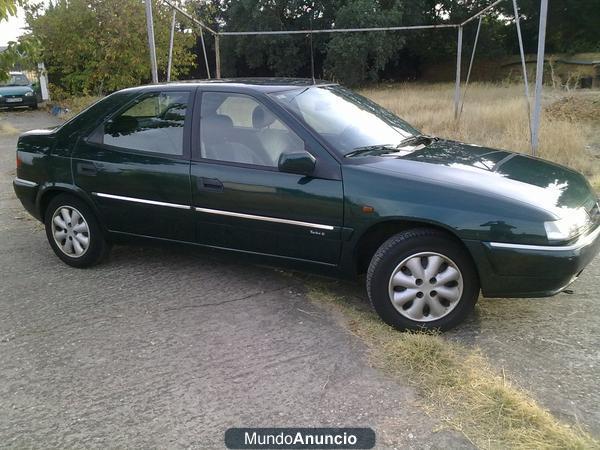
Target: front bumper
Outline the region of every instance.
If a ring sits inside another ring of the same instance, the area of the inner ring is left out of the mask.
[[[13,95],[15,96],[4,96],[0,97],[0,108],[25,107],[29,107],[37,105],[37,96]]]
[[[594,258],[600,250],[600,225],[590,233],[581,237],[578,241],[573,244],[565,246],[546,246],[470,241],[466,243],[477,264],[479,272],[482,292],[485,297],[539,297],[550,296],[560,292],[576,279],[582,271]]]

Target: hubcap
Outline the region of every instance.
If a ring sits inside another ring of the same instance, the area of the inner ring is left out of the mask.
[[[77,258],[84,255],[88,249],[90,240],[90,236],[89,227],[83,215],[76,209],[70,206],[60,206],[54,213],[52,219],[52,232],[54,240],[63,253],[70,257]]]
[[[403,260],[392,272],[389,283],[389,294],[392,304],[399,313],[413,321],[422,322],[428,322],[440,319],[449,314],[458,304],[463,292],[463,277],[458,267],[451,259],[444,255],[432,252],[422,252],[410,256]]]

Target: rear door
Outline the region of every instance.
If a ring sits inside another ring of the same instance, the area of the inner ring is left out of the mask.
[[[147,236],[182,241],[193,241],[194,230],[191,222],[190,159],[190,129],[194,90],[180,87],[144,93],[100,125],[90,136],[79,141],[72,158],[72,168],[76,185],[88,192],[98,206],[109,229],[114,232]]]
[[[280,117],[281,112],[264,100],[245,93],[204,91],[196,103],[196,109],[201,111],[199,120],[194,123],[194,149],[191,167],[191,176],[197,240],[201,244],[312,261],[328,264],[337,264],[340,255],[343,214],[343,191],[338,163],[289,117]],[[315,175],[308,176],[279,172],[277,164],[281,152],[297,152],[307,149],[317,161]]]

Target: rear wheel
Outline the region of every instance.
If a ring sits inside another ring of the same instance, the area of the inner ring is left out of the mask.
[[[63,262],[74,267],[83,268],[97,264],[104,258],[108,251],[108,246],[98,222],[90,208],[82,201],[76,197],[66,194],[61,194],[51,200],[46,210],[45,217],[45,223],[47,239],[55,253]]]
[[[479,294],[479,286],[478,277],[470,257],[456,240],[442,232],[434,229],[420,228],[402,232],[385,241],[372,258],[367,275],[367,291],[373,307],[385,322],[399,329],[436,329],[447,330],[462,322],[473,309]]]

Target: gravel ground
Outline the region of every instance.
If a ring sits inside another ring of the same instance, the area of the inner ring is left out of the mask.
[[[50,250],[41,225],[27,215],[12,192],[17,131],[57,124],[58,120],[41,112],[0,112],[0,270],[3,276],[0,292],[0,448],[222,448],[224,431],[232,426],[367,426],[376,429],[379,448],[443,448],[470,447],[460,434],[435,431],[440,425],[420,410],[415,392],[369,367],[364,345],[339,325],[339,319],[307,301],[303,283],[274,269],[251,264],[238,256],[224,256],[205,251],[165,247],[115,247],[108,262],[92,270],[76,270],[61,263]]]

